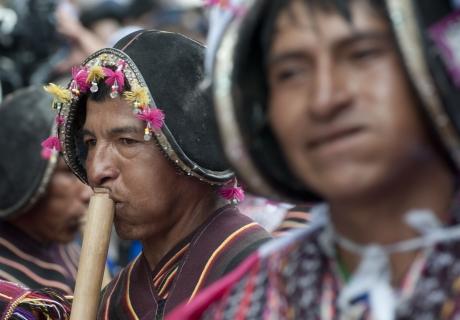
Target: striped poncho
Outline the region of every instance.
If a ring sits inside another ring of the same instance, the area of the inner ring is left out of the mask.
[[[67,295],[72,295],[75,283],[78,261],[80,250],[79,246],[75,244],[41,244],[29,236],[19,229],[5,221],[0,221],[0,279],[9,281],[23,285],[31,289],[39,289],[44,287],[56,289]]]
[[[231,206],[227,206],[218,210],[202,225],[198,229],[175,246],[170,252],[166,254],[152,272],[145,258],[142,254],[122,271],[108,286],[104,291],[97,319],[162,319],[164,315],[183,301],[187,301],[193,297],[201,290],[235,268],[241,261],[253,252],[263,243],[270,238],[269,234],[260,226]]]

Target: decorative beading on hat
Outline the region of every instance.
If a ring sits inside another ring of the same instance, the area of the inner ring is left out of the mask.
[[[110,97],[114,99],[121,96],[132,106],[134,115],[140,120],[146,122],[146,126],[144,132],[144,140],[147,141],[151,140],[152,134],[161,129],[164,124],[165,117],[164,112],[156,107],[151,105],[150,97],[147,88],[137,84],[133,86],[132,91],[124,91],[125,85],[125,79],[129,77],[124,72],[127,64],[125,60],[106,54],[102,54],[99,59],[93,60],[92,66],[88,61],[87,65],[72,68],[72,79],[68,89],[62,87],[52,83],[43,88],[54,97],[53,105],[53,109],[58,111],[55,121],[57,125],[57,130],[65,124],[65,117],[61,113],[61,109],[65,108],[69,108],[71,104],[77,101],[81,95],[89,92],[94,93],[99,91],[98,83],[102,80],[111,88]],[[62,147],[57,134],[54,134],[42,142],[42,157],[47,159],[54,153],[61,151]]]
[[[160,109],[144,108],[138,113],[137,114],[137,118],[147,123],[147,127],[145,129],[144,136],[144,140],[149,141],[151,138],[151,132],[154,131],[158,130],[163,126],[164,122],[165,115],[164,114]]]
[[[54,110],[58,110],[59,106],[63,104],[71,103],[72,99],[72,92],[56,84],[50,83],[49,85],[44,87],[45,91],[52,95],[54,100],[53,99],[52,107]],[[54,155],[61,151],[62,148],[58,137],[56,132],[46,139],[41,143],[42,149],[41,154],[42,158],[46,159],[50,159]],[[64,124],[64,119],[58,115],[57,115],[55,119],[55,123],[57,124],[57,127]]]

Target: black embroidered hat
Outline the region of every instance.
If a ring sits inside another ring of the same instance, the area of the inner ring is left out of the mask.
[[[51,98],[45,93],[41,87],[35,86],[18,90],[6,97],[0,106],[0,215],[0,219],[19,215],[34,205],[44,193],[57,164],[58,153],[51,154],[45,160],[41,155],[41,143],[52,131],[54,123],[54,115],[50,108]]]
[[[267,102],[268,88],[263,61],[270,37],[267,33],[267,21],[275,21],[277,12],[285,5],[284,1],[254,0],[241,1],[234,0],[224,16],[226,23],[220,25],[221,30],[214,32],[221,35],[214,38],[208,47],[215,48],[209,63],[212,82],[216,112],[225,152],[236,173],[245,184],[249,190],[267,197],[292,201],[314,201],[320,198],[309,190],[291,171],[267,121]],[[460,170],[460,77],[460,14],[458,0],[442,0],[438,1],[422,0],[372,0],[383,9],[393,30],[405,67],[422,103],[424,110],[454,163]],[[339,9],[347,4],[347,0],[331,0]],[[228,15],[233,15],[229,23]],[[217,6],[224,7],[217,1]]]
[[[96,93],[103,84],[108,87],[112,98],[120,96],[131,104],[134,116],[146,123],[144,140],[154,139],[167,158],[185,173],[213,185],[225,184],[233,179],[233,172],[229,169],[219,148],[217,130],[209,91],[200,90],[199,85],[203,78],[203,65],[204,47],[199,43],[179,34],[152,30],[142,30],[131,34],[120,40],[114,47],[100,50],[88,57],[82,66],[73,70],[73,78],[67,89],[52,84],[45,88],[56,97],[52,106],[59,111],[58,135],[62,146],[64,158],[71,169],[83,182],[88,183],[84,163],[86,151],[79,132],[85,116],[85,103],[87,95]]]

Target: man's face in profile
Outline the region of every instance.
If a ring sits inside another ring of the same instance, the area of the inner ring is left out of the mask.
[[[100,103],[88,99],[86,118],[83,129],[83,141],[87,149],[86,165],[89,184],[93,187],[104,187],[109,189],[111,198],[115,201],[115,226],[118,234],[125,239],[143,239],[160,236],[172,227],[179,217],[170,214],[178,196],[178,183],[180,177],[175,168],[161,152],[153,139],[149,141],[144,141],[144,133],[145,123],[135,117],[130,106],[125,100],[118,98],[108,98]]]

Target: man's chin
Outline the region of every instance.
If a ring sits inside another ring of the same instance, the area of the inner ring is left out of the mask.
[[[138,237],[133,229],[133,227],[127,225],[119,222],[115,220],[114,223],[115,229],[118,236],[120,238],[124,240],[138,240]]]

